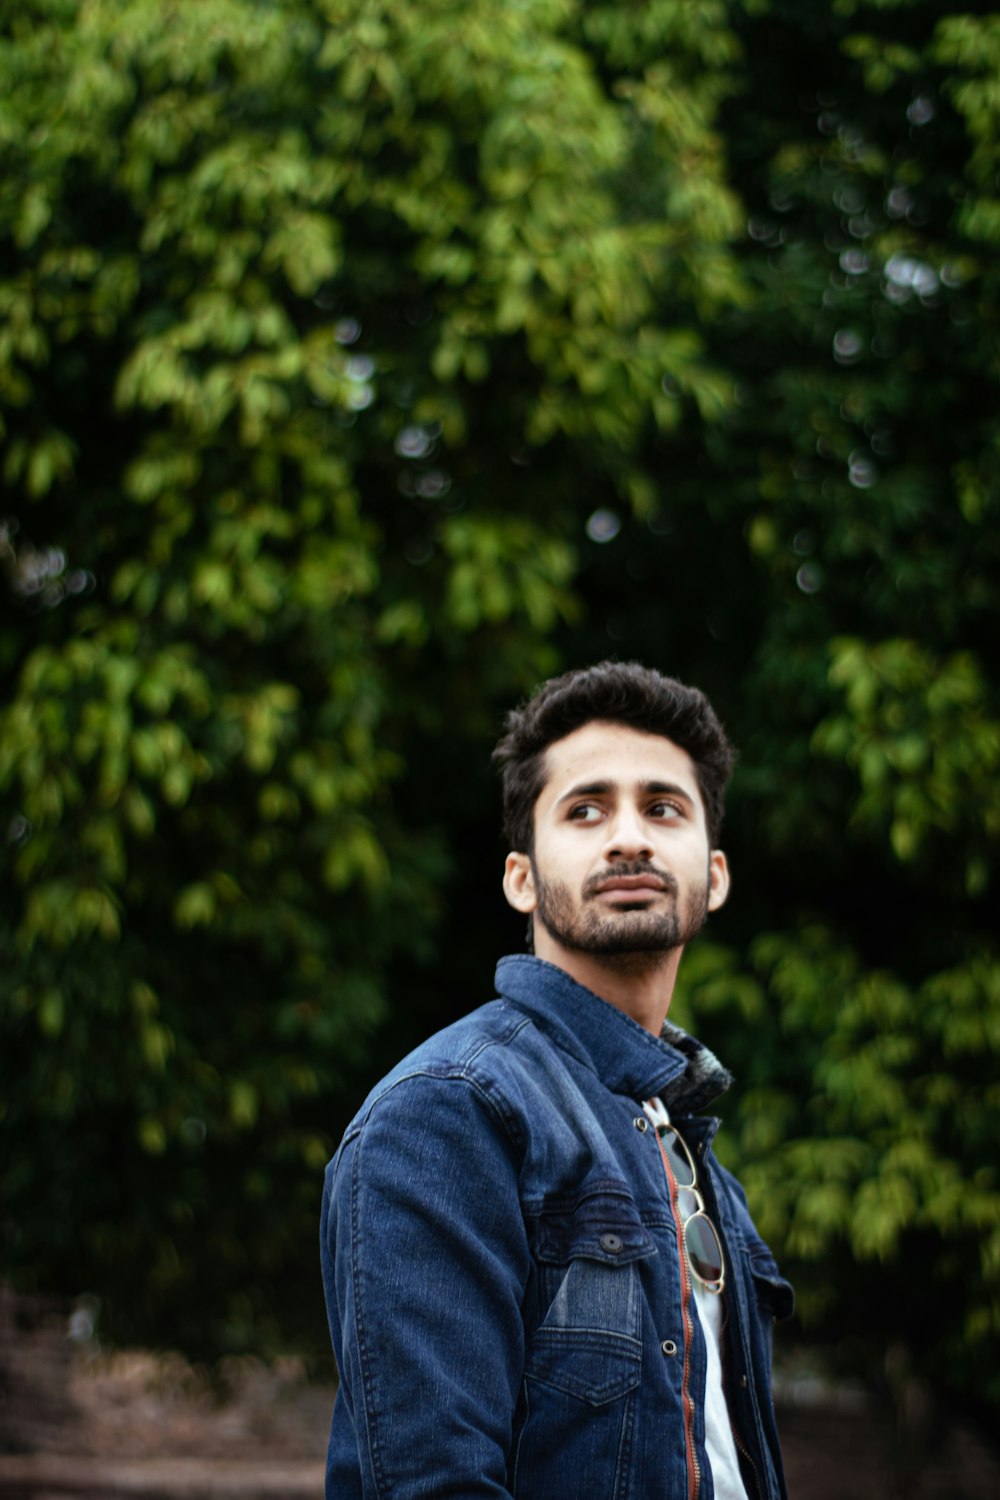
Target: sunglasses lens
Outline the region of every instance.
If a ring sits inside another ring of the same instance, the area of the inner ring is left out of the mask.
[[[671,1167],[675,1180],[679,1187],[689,1187],[695,1182],[695,1173],[692,1161],[685,1145],[675,1131],[671,1129],[663,1135],[662,1140],[669,1157]]]
[[[723,1282],[723,1259],[720,1241],[713,1225],[705,1214],[699,1210],[684,1225],[684,1239],[691,1267],[699,1279],[710,1286]]]

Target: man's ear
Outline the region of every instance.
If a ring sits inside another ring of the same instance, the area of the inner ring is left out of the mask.
[[[713,850],[710,855],[709,870],[709,886],[708,909],[714,911],[721,907],[727,899],[730,887],[730,876],[728,864],[725,854],[720,850]]]
[[[535,911],[537,903],[532,863],[529,855],[517,852],[510,852],[506,857],[503,880],[503,890],[508,903],[518,912],[527,915]]]

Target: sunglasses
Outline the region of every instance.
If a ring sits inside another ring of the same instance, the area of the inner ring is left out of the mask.
[[[697,1188],[697,1174],[693,1158],[686,1144],[672,1124],[657,1123],[655,1127],[668,1178],[674,1189],[678,1211],[681,1219],[683,1242],[691,1274],[707,1291],[718,1294],[723,1291],[725,1282],[725,1264],[719,1235],[705,1208],[704,1202]]]

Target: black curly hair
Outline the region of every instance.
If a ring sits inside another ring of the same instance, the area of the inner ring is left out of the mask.
[[[705,810],[710,847],[717,847],[723,819],[725,791],[736,756],[711,705],[702,692],[635,662],[606,661],[545,681],[526,702],[509,713],[492,757],[502,770],[504,830],[511,849],[531,854],[534,840],[533,808],[545,784],[545,752],[548,746],[593,721],[622,723],[643,732],[663,735],[688,753],[694,765]]]

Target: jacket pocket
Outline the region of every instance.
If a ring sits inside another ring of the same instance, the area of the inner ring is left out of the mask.
[[[591,1190],[568,1200],[548,1200],[530,1224],[540,1293],[540,1321],[528,1339],[521,1397],[516,1418],[509,1483],[514,1500],[551,1500],[570,1491],[591,1500],[632,1500],[643,1493],[642,1476],[637,1473],[634,1434],[642,1364],[642,1263],[657,1252],[628,1192],[614,1183],[591,1186]]]
[[[550,1202],[536,1220],[534,1248],[545,1305],[541,1321],[526,1345],[525,1377],[597,1406],[619,1398],[637,1385],[642,1371],[640,1262],[657,1252],[629,1194],[613,1188],[599,1188],[568,1202]]]
[[[794,1292],[792,1286],[781,1274],[770,1250],[762,1241],[758,1240],[748,1245],[748,1256],[752,1280],[759,1310],[768,1321],[781,1321],[791,1316],[794,1309]]]
[[[596,1407],[618,1399],[638,1385],[641,1372],[641,1340],[630,1336],[587,1327],[585,1311],[581,1325],[565,1327],[541,1325],[526,1351],[525,1378],[550,1387]],[[635,1269],[624,1268],[616,1272],[601,1271],[601,1277],[613,1276],[627,1295],[631,1295]],[[580,1282],[575,1265],[568,1274]]]

